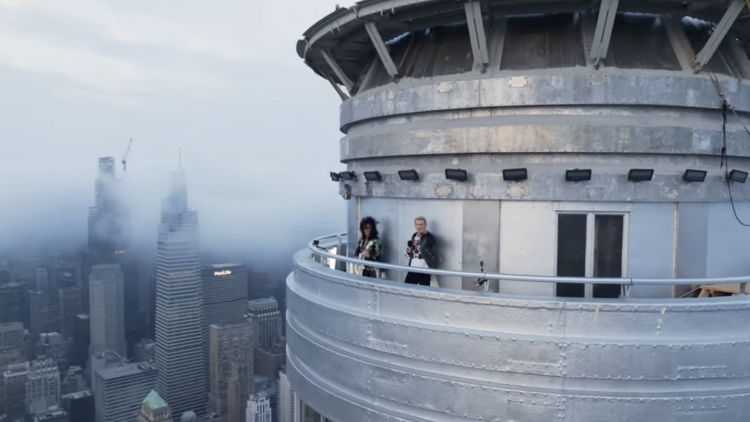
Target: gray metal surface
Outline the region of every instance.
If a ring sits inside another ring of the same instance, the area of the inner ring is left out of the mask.
[[[699,284],[749,283],[750,251],[745,245],[749,231],[734,218],[732,206],[743,221],[750,221],[750,184],[732,184],[733,205],[724,175],[727,168],[750,171],[750,137],[732,112],[723,138],[721,106],[724,97],[744,120],[750,113],[750,60],[745,49],[750,38],[750,13],[732,1],[623,0],[591,1],[528,0],[365,0],[348,9],[342,7],[313,26],[296,46],[299,54],[316,73],[352,88],[340,108],[340,159],[359,179],[339,183],[339,193],[349,199],[346,241],[350,251],[358,236],[357,221],[368,214],[380,222],[384,262],[375,264],[314,250],[327,260],[373,266],[384,272],[384,279],[365,279],[313,263],[308,250],[295,256],[295,271],[288,279],[288,372],[298,396],[333,421],[492,421],[505,422],[592,421],[743,421],[750,418],[750,366],[744,357],[749,350],[749,298],[675,299]],[[599,243],[595,222],[600,214],[622,215],[622,245],[612,244],[610,258],[623,260],[609,269],[623,278],[558,277],[558,248],[565,251],[566,234],[579,245],[585,239],[585,260],[571,272],[593,276]],[[404,247],[416,215],[424,215],[438,240],[440,261],[437,269],[407,268]],[[624,285],[622,299],[554,299],[560,283],[582,283],[589,298],[596,284]],[[432,274],[441,288],[407,286],[400,282],[408,270]],[[585,214],[586,229],[564,230],[563,213]],[[626,179],[629,169],[654,169],[653,180],[636,183]],[[566,182],[566,169],[592,169],[591,181]],[[504,181],[503,169],[527,168],[529,179],[518,182]],[[683,182],[685,169],[706,170],[705,182]],[[446,180],[445,169],[466,169],[467,181]],[[398,170],[416,169],[419,181],[400,181]],[[490,292],[476,291],[475,279],[484,276],[490,280]],[[383,181],[365,183],[364,171],[379,170]],[[695,75],[695,52],[701,52],[702,72]],[[722,164],[725,146],[730,166]],[[479,273],[480,260],[488,273]]]
[[[288,318],[288,375],[297,393],[314,408],[335,421],[550,421],[599,422],[605,414],[608,421],[746,421],[750,408],[750,366],[743,357],[750,353],[750,302],[747,296],[713,299],[619,300],[566,300],[518,298],[410,286],[359,277],[331,270],[312,261],[309,250],[295,255],[295,272],[287,278]]]

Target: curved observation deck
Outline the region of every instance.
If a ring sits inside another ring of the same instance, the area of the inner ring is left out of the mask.
[[[295,271],[287,278],[288,322],[288,375],[300,398],[332,421],[579,421],[745,421],[750,411],[750,365],[745,358],[750,351],[750,296],[692,299],[568,299],[507,295],[412,286],[385,280],[360,277],[322,265],[312,254],[359,264],[363,261],[331,254],[313,245],[295,255]],[[749,282],[750,276],[725,279],[701,280],[661,279],[577,279],[586,283],[705,284]],[[561,281],[546,277],[487,274],[487,278],[545,283]],[[408,267],[378,263],[382,269],[408,271]],[[482,274],[465,272],[461,277],[476,277]]]

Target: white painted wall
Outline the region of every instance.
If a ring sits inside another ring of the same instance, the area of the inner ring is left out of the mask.
[[[502,201],[501,205],[500,220],[500,272],[508,274],[541,275],[554,275],[556,250],[556,215],[551,202]],[[550,283],[537,283],[502,281],[500,285],[500,293],[530,295],[540,295],[551,296],[554,292],[554,285]]]

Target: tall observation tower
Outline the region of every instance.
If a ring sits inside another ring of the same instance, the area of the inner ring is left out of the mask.
[[[605,0],[601,1],[505,0],[368,0],[335,11],[314,24],[297,44],[297,53],[313,71],[331,83],[343,100],[340,109],[340,158],[347,171],[331,173],[348,208],[347,234],[318,240],[295,256],[295,272],[288,277],[288,377],[306,412],[316,412],[333,421],[497,421],[501,422],[698,421],[747,421],[750,416],[750,300],[743,294],[713,297],[708,291],[740,292],[750,280],[750,190],[745,183],[750,164],[750,81],[750,64],[746,43],[750,37],[750,15],[744,1]],[[417,215],[425,216],[438,245],[439,265],[433,272],[440,287],[404,285],[404,250]],[[378,219],[384,253],[381,278],[364,278],[342,270],[351,259],[361,217]],[[491,282],[478,285],[481,263]],[[720,283],[723,289],[700,288]]]

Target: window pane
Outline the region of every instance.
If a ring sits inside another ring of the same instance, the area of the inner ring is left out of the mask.
[[[584,214],[558,214],[558,223],[557,262],[557,276],[581,277],[585,277],[586,259],[586,224],[587,216]],[[585,285],[580,283],[557,283],[557,297],[584,297]]]
[[[622,277],[623,224],[624,220],[624,215],[596,215],[595,220],[594,268],[594,277]],[[619,297],[621,289],[621,285],[594,285],[594,289],[593,293],[594,297],[607,298],[615,298]]]

